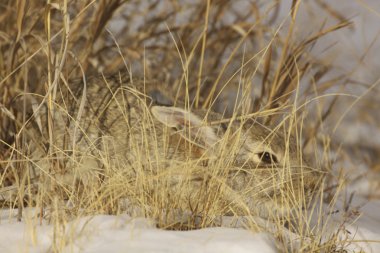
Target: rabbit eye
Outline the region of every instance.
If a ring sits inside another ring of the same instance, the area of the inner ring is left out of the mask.
[[[276,156],[268,152],[262,152],[258,154],[262,162],[267,164],[278,163],[278,160]]]

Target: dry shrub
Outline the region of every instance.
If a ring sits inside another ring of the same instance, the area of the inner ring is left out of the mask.
[[[51,113],[59,90],[74,78],[109,73],[126,72],[130,75],[166,84],[169,92],[192,107],[213,108],[228,117],[254,117],[260,122],[274,126],[284,125],[299,137],[309,155],[317,157],[316,169],[329,171],[331,167],[329,140],[316,138],[320,127],[330,115],[337,101],[336,96],[320,104],[318,113],[308,113],[314,102],[328,90],[344,82],[343,77],[327,80],[322,77],[335,68],[322,59],[314,57],[310,51],[321,37],[349,25],[346,19],[330,8],[327,3],[319,1],[320,5],[338,20],[333,26],[322,25],[320,29],[300,38],[295,38],[296,18],[300,2],[294,1],[288,17],[278,22],[279,1],[266,1],[264,5],[250,1],[132,1],[111,0],[89,1],[55,1],[48,4],[38,1],[20,1],[3,2],[0,6],[0,123],[0,142],[1,193],[5,195],[15,188],[17,193],[11,200],[2,201],[4,206],[18,207],[35,206],[42,210],[40,216],[49,209],[52,217],[62,221],[80,215],[99,213],[117,214],[133,206],[132,214],[136,212],[157,219],[160,227],[179,229],[200,228],[217,224],[217,216],[230,208],[220,197],[221,191],[220,182],[209,188],[209,192],[201,196],[198,203],[189,203],[185,209],[182,205],[186,202],[186,179],[173,196],[164,191],[151,193],[147,186],[159,183],[170,188],[164,173],[148,179],[143,173],[135,180],[130,180],[114,167],[104,171],[104,182],[87,185],[74,185],[70,188],[60,186],[56,181],[42,189],[24,169],[33,167],[34,162],[29,155],[29,145],[24,129],[28,118],[26,101],[22,108],[14,106],[14,98],[25,93],[38,94],[47,105]],[[302,224],[308,223],[308,217],[302,217],[298,223],[285,225],[291,230],[306,236],[314,232],[304,228]],[[62,161],[51,162],[44,176],[49,182],[62,168]],[[333,203],[336,192],[342,186],[338,185],[327,193],[320,189],[321,200],[327,196]],[[305,248],[315,250],[320,247],[318,237]],[[69,200],[74,204],[75,208],[62,209],[62,202]],[[173,222],[179,216],[187,217],[183,224]],[[46,159],[56,159],[52,151],[48,149]],[[278,227],[284,227],[284,221],[277,220]],[[190,163],[183,166],[197,170]],[[54,140],[51,132],[46,141]],[[98,159],[108,160],[99,153]]]

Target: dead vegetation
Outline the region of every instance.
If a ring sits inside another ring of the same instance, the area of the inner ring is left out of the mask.
[[[74,185],[70,188],[60,187],[55,178],[63,166],[51,149],[47,148],[46,157],[57,162],[51,162],[42,179],[51,182],[48,187],[40,188],[37,182],[32,182],[26,168],[30,169],[36,161],[28,156],[30,147],[24,132],[26,122],[30,120],[26,114],[26,108],[14,107],[14,98],[21,94],[30,93],[41,95],[50,115],[54,109],[57,92],[74,78],[108,73],[127,72],[131,76],[166,83],[170,91],[193,108],[213,108],[228,117],[254,117],[260,122],[273,126],[284,124],[302,140],[304,151],[316,162],[314,166],[318,169],[327,171],[326,189],[319,189],[319,199],[334,203],[336,195],[342,188],[344,183],[339,176],[330,176],[333,162],[328,153],[340,149],[325,135],[318,134],[336,106],[339,96],[324,96],[327,91],[341,88],[349,81],[344,76],[324,77],[329,73],[335,68],[321,57],[315,57],[312,53],[313,48],[320,38],[337,30],[350,28],[349,20],[323,1],[317,1],[319,6],[336,19],[333,25],[321,24],[320,28],[302,37],[297,32],[297,18],[300,2],[294,0],[288,16],[282,19],[278,16],[281,1],[265,1],[265,4],[252,1],[133,1],[110,0],[88,1],[31,1],[14,1],[6,1],[0,4],[0,190],[2,197],[15,188],[18,193],[7,201],[0,199],[2,207],[19,208],[21,217],[22,208],[38,207],[41,219],[49,214],[54,223],[85,215],[100,213],[117,214],[126,210],[129,203],[125,203],[126,192],[133,207],[140,207],[129,211],[133,214],[155,218],[160,227],[171,229],[191,229],[219,225],[218,215],[230,207],[222,202],[220,184],[211,185],[208,193],[199,197],[199,203],[191,203],[190,208],[182,208],[186,198],[180,194],[171,196],[165,191],[147,195],[149,185],[159,182],[165,186],[165,177],[147,178],[141,175],[137,181],[128,182],[112,167],[103,174],[106,179],[100,184]],[[325,248],[334,253],[341,243],[339,237],[333,237],[328,245],[320,243],[323,226],[317,231],[303,226],[308,223],[308,217],[302,217],[299,213],[298,222],[289,224],[279,219],[275,221],[278,228],[286,227],[302,236],[299,249],[310,252]],[[54,122],[46,121],[51,132],[48,138],[54,144]],[[278,233],[279,245],[286,244],[288,240]],[[72,207],[63,207],[66,200],[75,203]],[[179,216],[185,217],[183,223],[173,222]],[[254,222],[250,220],[245,226],[254,228]],[[284,251],[295,251],[288,244]]]

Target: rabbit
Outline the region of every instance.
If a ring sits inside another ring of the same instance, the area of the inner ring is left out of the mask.
[[[62,85],[57,89],[55,102],[50,109],[51,121],[49,121],[46,104],[41,98],[32,98],[33,118],[26,128],[27,139],[33,140],[33,147],[30,156],[36,161],[34,171],[44,171],[49,162],[43,159],[48,153],[58,159],[66,156],[66,162],[59,168],[64,168],[61,174],[65,182],[72,182],[73,173],[69,166],[79,165],[82,169],[78,174],[93,176],[82,176],[81,180],[90,182],[102,175],[107,168],[118,168],[127,174],[126,178],[133,179],[140,168],[155,175],[171,170],[169,185],[174,191],[183,181],[185,176],[181,175],[183,166],[191,167],[191,172],[186,173],[191,205],[196,205],[200,200],[196,193],[205,188],[214,189],[223,191],[223,199],[229,208],[224,214],[239,213],[244,214],[251,213],[267,219],[272,216],[281,217],[290,212],[304,208],[311,199],[314,191],[321,179],[321,173],[310,167],[302,155],[294,137],[285,131],[274,131],[251,118],[231,119],[223,119],[223,115],[210,110],[189,108],[184,101],[175,101],[169,88],[156,81],[133,80],[125,75],[116,74],[109,76],[97,76],[70,81],[68,86]],[[219,178],[223,187],[216,187],[210,183],[210,179]]]

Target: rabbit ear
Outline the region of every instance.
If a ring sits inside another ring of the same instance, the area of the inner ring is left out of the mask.
[[[219,140],[213,128],[209,126],[198,116],[193,113],[177,107],[154,106],[150,109],[152,113],[157,120],[169,127],[177,129],[183,138],[199,146],[204,147],[209,147],[215,144]]]

